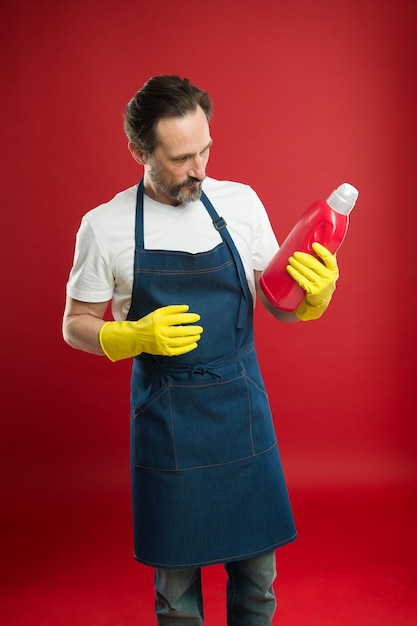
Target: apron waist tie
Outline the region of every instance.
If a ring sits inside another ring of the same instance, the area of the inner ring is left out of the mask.
[[[221,368],[226,367],[244,358],[254,351],[254,341],[244,346],[213,361],[205,363],[189,365],[160,360],[157,356],[144,353],[134,358],[141,360],[145,366],[156,370],[167,379],[174,378],[176,374],[187,374],[189,379],[196,375],[210,374],[214,378],[222,378],[222,376],[217,370]]]

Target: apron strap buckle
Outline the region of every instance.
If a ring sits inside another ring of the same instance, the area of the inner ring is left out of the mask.
[[[219,231],[227,226],[227,224],[224,218],[222,217],[217,217],[217,218],[213,220],[213,224],[217,231],[218,230]]]

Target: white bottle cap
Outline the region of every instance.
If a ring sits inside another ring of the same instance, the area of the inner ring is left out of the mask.
[[[348,183],[344,183],[331,193],[326,202],[336,212],[343,215],[348,215],[354,207],[359,194],[358,190],[352,185]]]

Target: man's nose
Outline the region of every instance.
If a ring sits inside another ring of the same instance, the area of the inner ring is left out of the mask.
[[[205,162],[200,156],[196,156],[198,157],[195,157],[188,172],[188,175],[193,178],[200,179],[198,180],[203,180],[205,176]]]

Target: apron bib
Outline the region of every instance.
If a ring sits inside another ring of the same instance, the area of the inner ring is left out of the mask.
[[[224,221],[217,213],[203,192],[201,200],[222,237],[222,242],[210,251],[194,254],[178,251],[148,250],[144,248],[143,217],[143,179],[137,191],[134,280],[131,306],[127,319],[136,321],[156,308],[170,304],[189,304],[190,311],[199,313],[204,331],[196,350],[178,357],[166,357],[141,354],[133,359],[131,387],[131,463],[135,559],[152,567],[185,568],[250,558],[272,550],[295,539],[296,535],[268,401],[253,342],[253,304],[242,262]]]

